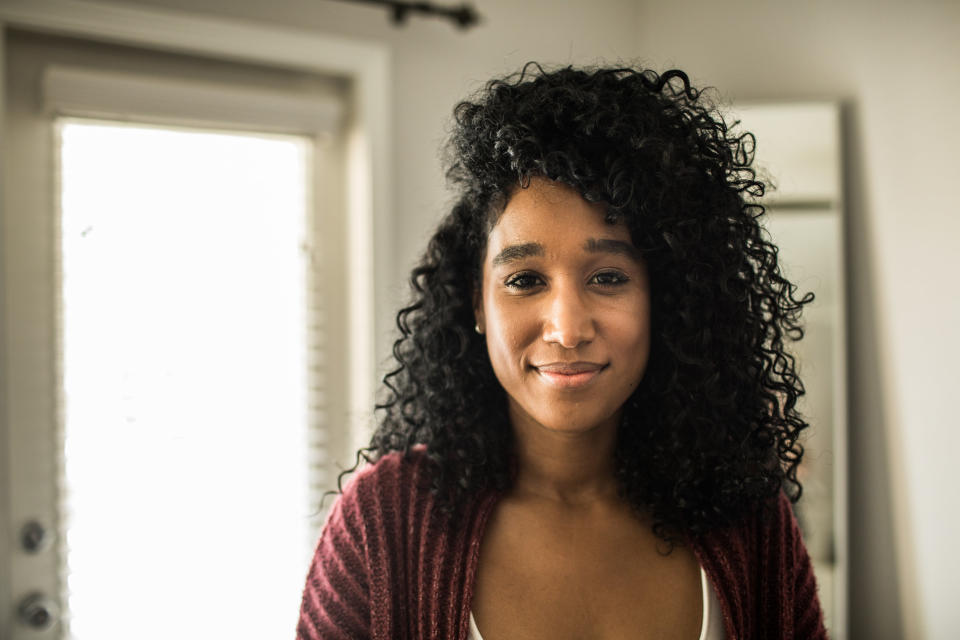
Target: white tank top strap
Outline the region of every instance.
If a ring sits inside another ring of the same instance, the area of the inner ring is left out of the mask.
[[[702,590],[702,621],[699,640],[725,640],[725,635],[722,614],[717,595],[708,580],[705,572],[701,566],[700,570]],[[467,640],[483,640],[471,610],[469,621],[469,629]]]
[[[702,622],[699,640],[725,640],[725,635],[722,612],[716,591],[710,583],[702,566],[700,570],[701,576],[703,605]]]
[[[477,627],[472,611],[471,610],[469,618],[469,628],[467,638],[467,640],[483,640]]]

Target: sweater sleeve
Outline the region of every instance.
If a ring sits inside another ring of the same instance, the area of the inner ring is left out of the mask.
[[[297,629],[297,640],[344,640],[370,637],[370,586],[366,539],[360,507],[356,494],[356,483],[351,483],[333,505],[323,529],[309,570],[304,590]]]
[[[781,494],[779,508],[781,512],[781,519],[786,521],[790,548],[784,549],[792,559],[793,571],[793,628],[791,636],[798,639],[826,640],[828,636],[825,628],[823,614],[819,600],[817,585],[812,563],[803,541],[801,532],[789,501]]]

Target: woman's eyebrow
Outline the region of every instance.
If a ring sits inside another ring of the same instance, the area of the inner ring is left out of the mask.
[[[608,239],[604,238],[600,239],[590,238],[584,244],[584,248],[587,252],[594,253],[610,253],[624,255],[638,261],[641,257],[641,253],[635,246],[628,242],[614,239]]]
[[[542,256],[545,254],[544,247],[539,243],[534,242],[507,246],[496,255],[493,260],[492,265],[493,267],[534,256]]]
[[[631,243],[614,239],[603,238],[599,239],[589,237],[584,244],[584,249],[591,253],[609,253],[623,255],[633,259],[641,259],[641,254]],[[530,257],[546,255],[542,244],[534,242],[507,246],[494,257],[492,265],[497,266]]]

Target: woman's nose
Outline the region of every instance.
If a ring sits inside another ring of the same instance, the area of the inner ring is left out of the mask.
[[[558,287],[549,298],[543,329],[543,338],[546,342],[558,344],[565,348],[571,349],[593,340],[596,335],[595,321],[589,301],[585,299],[581,292],[570,286]]]

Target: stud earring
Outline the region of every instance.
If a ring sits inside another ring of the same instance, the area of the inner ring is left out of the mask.
[[[479,323],[478,323],[476,324],[475,325],[475,330],[477,334],[483,335],[483,331],[481,329],[479,325]]]

